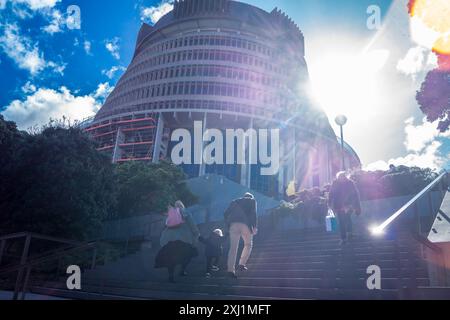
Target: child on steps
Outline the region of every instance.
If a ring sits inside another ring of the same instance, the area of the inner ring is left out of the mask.
[[[206,277],[211,277],[211,272],[217,272],[220,270],[218,266],[220,261],[220,259],[223,255],[223,245],[226,240],[221,229],[217,229],[212,232],[208,238],[199,237],[199,241],[201,242],[206,246],[205,250],[206,260]]]

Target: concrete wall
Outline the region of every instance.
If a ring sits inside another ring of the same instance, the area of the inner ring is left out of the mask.
[[[226,179],[222,181],[219,176],[209,175],[188,181],[188,185],[195,194],[200,195],[199,204],[188,209],[197,224],[216,224],[223,221],[223,214],[231,201],[242,196],[249,190],[242,186]],[[163,218],[157,214],[126,219],[106,222],[102,235],[106,239],[150,238],[157,237],[164,226],[164,222],[153,223]],[[378,224],[384,221],[414,197],[412,196],[399,197],[362,202],[363,214],[353,219],[355,226],[358,230],[368,230],[370,226]],[[323,227],[312,219],[307,223],[296,215],[279,220],[275,230],[286,230],[312,228],[318,228]],[[261,218],[268,215],[270,210],[278,206],[280,202],[257,193],[253,193],[258,201],[258,216]],[[427,197],[418,202],[420,215],[425,216],[429,214],[429,203]],[[440,207],[444,196],[439,192],[432,193],[434,211],[436,212]],[[407,211],[400,224],[409,223],[409,219],[414,216],[413,208]]]
[[[266,215],[268,210],[275,208],[279,205],[279,201],[273,199],[257,192],[255,192],[241,185],[224,178],[217,175],[208,175],[189,180],[187,184],[192,192],[199,197],[199,205],[188,209],[198,224],[223,220],[223,214],[233,200],[243,197],[246,192],[251,192],[255,197],[258,203],[258,216],[262,216]]]
[[[129,239],[131,240],[136,239],[149,240],[153,237],[157,237],[164,226],[164,221],[159,221],[164,217],[157,215],[144,215],[146,216],[141,216],[118,220],[114,220],[105,222],[100,238],[110,240],[121,240],[121,241]]]
[[[216,224],[223,221],[223,214],[228,207],[232,200],[242,197],[247,192],[252,192],[258,202],[258,215],[261,217],[267,214],[268,210],[278,206],[279,202],[273,199],[252,191],[227,179],[223,179],[216,175],[207,175],[202,177],[197,178],[187,181],[188,186],[195,195],[199,196],[199,204],[187,209],[197,224]],[[103,239],[115,239],[120,240],[133,239],[149,239],[158,237],[164,226],[164,222],[153,223],[164,218],[158,215],[147,215],[119,220],[109,221],[105,223],[104,229],[101,234]]]

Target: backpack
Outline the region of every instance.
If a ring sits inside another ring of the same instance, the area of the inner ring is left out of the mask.
[[[166,226],[169,228],[175,228],[185,223],[185,222],[179,208],[175,208],[171,207],[168,212],[168,216],[166,222]]]

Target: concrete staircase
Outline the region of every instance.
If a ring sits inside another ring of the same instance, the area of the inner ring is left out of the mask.
[[[166,270],[153,270],[153,263],[156,250],[143,250],[131,256],[88,272],[83,275],[81,292],[70,292],[65,289],[65,280],[60,282],[35,284],[31,292],[69,298],[86,299],[205,299],[224,299],[229,300],[262,299],[401,299],[402,288],[407,287],[413,288],[429,286],[427,266],[423,259],[420,246],[405,233],[401,233],[396,239],[376,239],[365,236],[357,237],[354,242],[345,246],[340,246],[337,234],[319,232],[301,233],[292,231],[287,233],[275,233],[256,239],[253,254],[248,266],[250,271],[239,274],[239,280],[226,279],[224,272],[219,272],[210,279],[204,278],[204,258],[200,257],[193,261],[188,271],[191,276],[184,278],[177,277],[177,284],[168,284]],[[382,290],[372,291],[367,289],[366,281],[369,276],[366,272],[370,265],[377,265],[381,268],[382,282]]]

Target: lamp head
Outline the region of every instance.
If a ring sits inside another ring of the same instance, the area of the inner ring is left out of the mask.
[[[335,120],[336,124],[340,126],[344,126],[347,122],[348,120],[346,116],[344,115],[341,115],[337,116]]]

